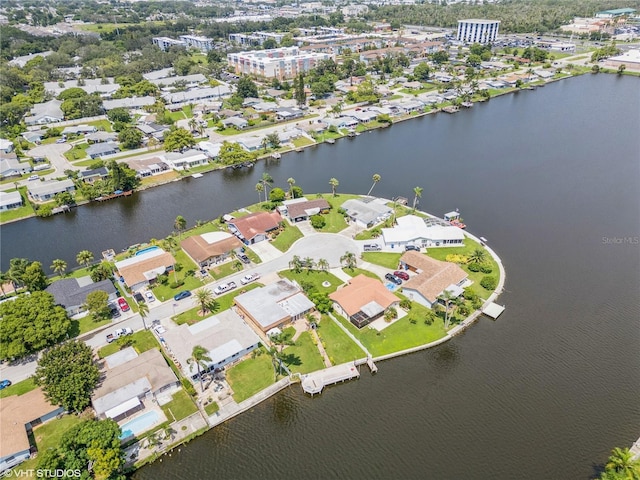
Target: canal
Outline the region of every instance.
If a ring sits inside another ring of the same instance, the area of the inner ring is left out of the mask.
[[[77,251],[90,248],[97,257],[104,248],[117,249],[170,234],[176,215],[183,215],[191,225],[256,201],[255,184],[266,170],[280,187],[292,176],[306,192],[329,191],[329,178],[339,179],[338,191],[367,193],[374,172],[383,176],[373,194],[412,197],[416,185],[424,188],[419,207],[438,216],[459,207],[471,233],[485,237],[503,260],[507,273],[506,291],[499,299],[508,309],[496,322],[483,318],[465,334],[437,348],[380,364],[379,374],[330,389],[311,400],[295,386],[185,446],[179,452],[135,473],[137,479],[235,478],[356,479],[434,478],[439,479],[586,479],[595,474],[613,446],[629,446],[640,432],[639,305],[640,275],[640,84],[637,78],[608,75],[589,75],[494,99],[454,115],[438,114],[397,124],[390,128],[284,156],[279,162],[259,163],[250,171],[219,171],[136,194],[131,198],[76,209],[72,214],[24,221],[2,227],[2,269],[13,256],[41,260],[46,268],[55,257],[74,264]]]

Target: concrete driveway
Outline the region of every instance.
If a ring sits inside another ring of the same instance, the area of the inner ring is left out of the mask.
[[[81,168],[72,165],[63,154],[72,148],[72,145],[66,143],[60,144],[53,143],[53,144],[40,145],[28,151],[26,155],[34,157],[46,157],[48,161],[55,170],[56,171],[44,177],[48,178],[55,178],[63,175],[65,170],[80,170]]]

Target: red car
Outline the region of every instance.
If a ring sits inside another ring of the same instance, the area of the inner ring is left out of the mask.
[[[119,299],[118,297],[118,304],[122,311],[125,312],[129,310],[130,308],[127,302],[124,298],[120,297]]]
[[[410,277],[409,276],[406,272],[400,271],[395,271],[393,274],[403,280],[409,280]]]

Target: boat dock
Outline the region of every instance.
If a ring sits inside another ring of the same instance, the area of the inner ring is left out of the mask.
[[[131,190],[127,191],[118,191],[111,194],[98,197],[95,200],[100,202],[110,200],[116,198],[122,197],[131,196],[133,192],[134,191]]]
[[[313,395],[321,393],[324,387],[356,378],[359,378],[360,374],[357,367],[354,363],[348,363],[346,364],[338,365],[322,370],[308,374],[302,377],[301,383],[304,392]]]
[[[483,313],[493,319],[496,319],[504,312],[505,308],[504,306],[501,306],[493,302],[492,302],[482,309],[482,313]]]
[[[452,114],[457,112],[459,111],[459,107],[455,106],[447,106],[442,108],[442,111]]]

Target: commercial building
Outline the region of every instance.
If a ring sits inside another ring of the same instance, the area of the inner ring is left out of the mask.
[[[333,57],[326,53],[302,52],[297,46],[255,51],[248,51],[228,54],[227,59],[230,66],[234,68],[236,74],[256,75],[262,77],[270,78],[287,79],[294,78],[300,73],[306,72],[317,66],[319,61],[331,59]]]
[[[456,39],[461,42],[468,43],[480,43],[482,44],[494,42],[497,38],[500,21],[495,20],[473,19],[469,19],[465,20],[459,20]]]

